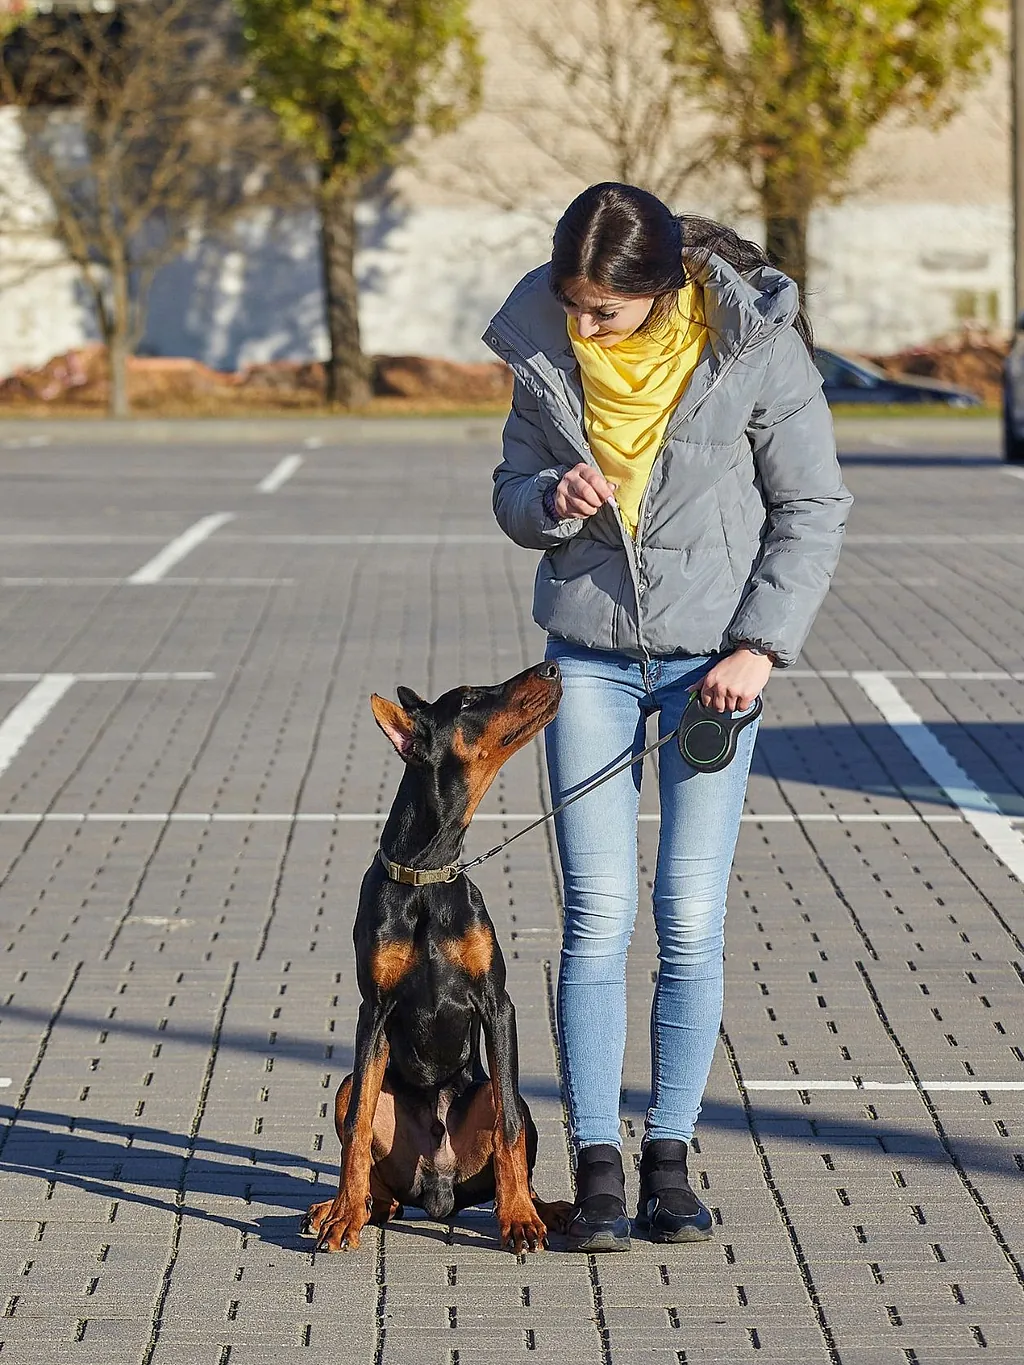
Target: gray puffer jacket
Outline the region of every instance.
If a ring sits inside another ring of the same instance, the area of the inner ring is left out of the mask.
[[[669,425],[641,505],[635,544],[612,501],[590,518],[553,522],[543,510],[544,492],[580,461],[596,464],[584,432],[582,387],[562,308],[549,290],[547,264],[525,276],[493,319],[483,339],[512,368],[515,378],[512,409],[503,433],[503,460],[494,473],[494,511],[504,533],[521,546],[544,551],[536,579],[534,618],[548,632],[571,642],[637,657],[705,655],[745,642],[770,650],[782,667],[794,662],[803,646],[836,565],[851,498],[842,481],[820,377],[792,325],[798,310],[797,286],[768,266],[744,276],[714,255],[694,273],[704,289],[709,341]]]

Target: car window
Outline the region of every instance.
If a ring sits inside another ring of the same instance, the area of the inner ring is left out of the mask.
[[[851,362],[842,357],[828,351],[816,351],[814,359],[817,367],[826,385],[849,388],[872,388],[884,377],[884,373],[868,363],[862,365]]]
[[[827,352],[816,351],[814,356],[814,360],[825,384],[838,385],[844,382],[844,368],[838,358]]]
[[[868,371],[852,365],[843,365],[845,371],[844,382],[851,387],[868,389],[874,387],[879,382],[878,377]]]

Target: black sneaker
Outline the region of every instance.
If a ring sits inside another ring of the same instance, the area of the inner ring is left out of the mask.
[[[608,1143],[584,1147],[578,1154],[576,1165],[576,1201],[566,1234],[568,1249],[587,1252],[628,1251],[630,1246],[630,1226],[625,1203],[625,1185],[621,1154],[618,1148]]]
[[[643,1149],[640,1165],[640,1187],[637,1216],[637,1228],[648,1230],[652,1242],[671,1243],[704,1240],[712,1235],[712,1215],[690,1188],[687,1167],[688,1144],[682,1140],[661,1139],[648,1142]]]

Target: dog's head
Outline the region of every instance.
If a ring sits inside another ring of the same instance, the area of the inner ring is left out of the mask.
[[[504,761],[533,738],[555,715],[563,692],[558,664],[551,661],[534,666],[500,684],[481,687],[457,687],[430,703],[405,686],[397,688],[398,703],[373,694],[371,701],[374,718],[408,766],[436,772],[440,790],[446,793],[458,784],[463,792],[466,806],[463,823],[467,824]]]

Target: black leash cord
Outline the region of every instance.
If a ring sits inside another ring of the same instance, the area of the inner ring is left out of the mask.
[[[455,872],[464,872],[488,860],[506,848],[510,843],[534,829],[618,774],[640,762],[647,756],[678,736],[678,729],[670,733],[591,782],[579,791],[540,817],[487,852],[467,862],[454,864]]]

